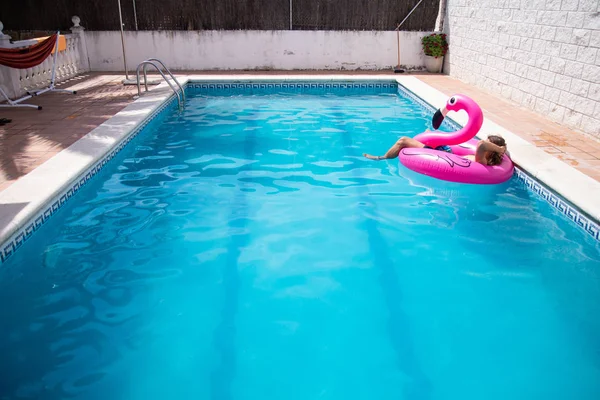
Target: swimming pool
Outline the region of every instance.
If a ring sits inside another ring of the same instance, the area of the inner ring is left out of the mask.
[[[438,181],[412,173],[393,161],[376,163],[361,158],[362,152],[380,153],[400,135],[413,136],[429,126],[431,114],[393,86],[322,93],[309,86],[297,95],[297,87],[279,88],[277,94],[251,86],[240,96],[237,88],[200,86],[189,88],[190,99],[182,115],[171,106],[144,129],[124,150],[15,253],[0,269],[0,291],[4,305],[0,310],[0,398],[158,399],[171,398],[250,399],[388,399],[564,399],[596,399],[600,393],[600,291],[598,242],[525,187],[517,178],[498,186],[469,186]]]

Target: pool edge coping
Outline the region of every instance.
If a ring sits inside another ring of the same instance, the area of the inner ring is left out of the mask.
[[[505,138],[508,144],[508,152],[515,165],[532,178],[540,182],[565,199],[591,218],[596,224],[600,223],[600,201],[594,202],[593,198],[600,199],[600,183],[569,165],[542,150],[489,118],[484,118],[484,122],[477,136],[481,138],[491,134],[499,134]],[[449,96],[448,96],[415,77],[407,76],[396,78],[399,84],[435,109],[445,104]],[[461,112],[451,116],[452,120],[463,126],[467,123],[467,113]]]
[[[166,83],[162,83],[147,94],[131,103],[81,138],[18,180],[0,193],[0,264],[13,253],[7,248],[11,243],[15,251],[28,238],[90,179],[148,123],[176,97]],[[188,78],[179,80],[183,85],[187,85]]]
[[[7,251],[7,243],[12,244],[15,250],[71,197],[77,192],[79,187],[88,181],[151,120],[176,97],[164,82],[147,94],[136,100],[67,148],[63,150],[0,193],[0,264],[13,253]],[[515,134],[486,118],[478,136],[499,132],[507,139],[511,157],[517,166],[533,179],[541,182],[590,217],[591,221],[597,225],[600,220],[600,204],[595,204],[592,199],[600,197],[600,183],[565,163],[539,149]],[[217,76],[187,75],[178,79],[184,88],[191,82],[243,82],[260,81],[264,82],[311,81],[393,81],[434,109],[446,103],[448,96],[413,76],[365,75],[290,75],[279,77],[267,75],[223,75]],[[463,126],[467,119],[466,114],[458,113],[449,118]]]

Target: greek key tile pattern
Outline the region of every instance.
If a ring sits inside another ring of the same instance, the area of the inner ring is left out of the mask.
[[[305,94],[318,95],[331,94],[344,95],[377,94],[386,93],[393,94],[398,92],[398,84],[392,81],[372,82],[341,82],[276,82],[254,83],[250,82],[228,83],[224,82],[198,83],[189,83],[188,88],[190,94],[203,95],[223,96],[234,95],[255,95],[278,94]]]
[[[590,235],[598,241],[600,241],[600,224],[580,211],[572,204],[567,200],[552,191],[541,183],[536,180],[525,172],[519,169],[515,169],[515,173],[518,180],[520,182],[531,191],[543,199],[573,222],[583,229],[586,233]]]
[[[395,82],[336,82],[316,83],[285,82],[281,83],[189,83],[185,91],[191,95],[221,95],[225,96],[235,94],[243,95],[285,93],[354,95],[361,94],[396,93],[401,96],[409,98],[421,106],[426,113],[434,113],[433,108],[417,96],[409,91],[402,88]],[[2,264],[8,259],[42,226],[55,214],[88,182],[158,115],[175,102],[175,97],[172,97],[149,116],[128,136],[99,161],[82,174],[74,183],[48,204],[46,208],[35,215],[24,227],[19,229],[13,236],[0,247],[0,260]],[[572,204],[540,183],[523,171],[516,167],[515,172],[518,181],[550,204],[594,238],[600,242],[600,225],[595,221],[580,211]],[[461,127],[449,118],[443,122],[450,128],[458,129]]]
[[[515,174],[518,181],[547,202],[583,229],[586,233],[590,235],[598,241],[600,241],[600,224],[580,211],[570,202],[554,192],[519,168],[515,166]],[[409,98],[425,109],[429,115],[435,112],[434,108],[417,96],[408,90],[400,88],[399,95]],[[458,130],[462,127],[458,124],[446,117],[444,124],[448,123],[448,127]]]
[[[35,231],[36,231],[48,221],[50,217],[55,214],[87,183],[111,160],[159,114],[175,102],[175,97],[172,97],[150,115],[129,135],[86,171],[64,191],[50,202],[44,210],[37,213],[24,227],[19,229],[8,241],[4,242],[0,248],[0,262],[3,263],[29,239]]]

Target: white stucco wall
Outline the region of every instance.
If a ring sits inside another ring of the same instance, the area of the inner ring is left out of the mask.
[[[160,58],[173,70],[248,69],[350,69],[389,69],[397,64],[397,45],[396,32],[352,31],[140,31],[136,32],[125,32],[128,68],[133,71],[138,63],[150,57]],[[86,36],[91,69],[95,71],[123,71],[123,65],[120,32],[110,31],[87,31]],[[422,68],[424,64],[420,41],[425,32],[401,32],[401,65],[411,68]]]
[[[445,29],[449,35],[450,49],[447,57],[445,72],[467,82],[481,87],[575,129],[579,129],[600,138],[600,0],[448,0]]]

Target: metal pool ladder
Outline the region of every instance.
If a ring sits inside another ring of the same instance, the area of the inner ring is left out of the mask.
[[[167,83],[176,95],[178,103],[180,109],[184,106],[185,102],[185,92],[183,88],[171,72],[162,61],[156,58],[150,58],[138,64],[136,72],[136,80],[138,92],[137,98],[141,97],[140,78],[140,70],[143,66],[144,85],[146,93],[148,91],[147,78],[147,70],[148,64],[152,66],[159,72],[162,77]],[[162,69],[156,64],[158,63],[166,71],[169,76],[177,85],[178,89],[173,85],[165,75]]]

